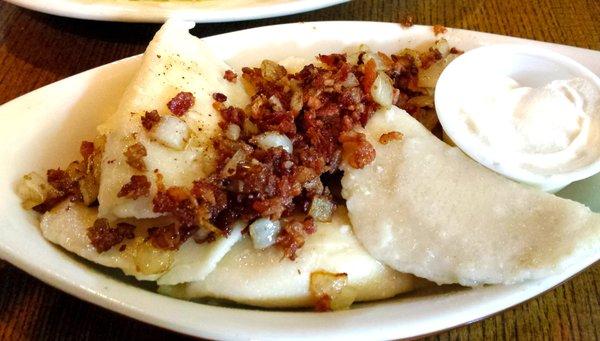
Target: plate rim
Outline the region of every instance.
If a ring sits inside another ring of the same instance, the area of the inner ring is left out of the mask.
[[[0,258],[5,259],[31,275],[56,288],[78,298],[140,321],[156,325],[173,331],[190,335],[217,338],[245,338],[234,331],[227,333],[216,332],[209,327],[201,329],[175,329],[183,326],[170,324],[167,320],[159,319],[143,310],[126,302],[119,302],[90,289],[72,282],[58,274],[31,264],[24,260],[17,257],[6,245],[0,244]],[[331,25],[337,26],[341,24],[364,25],[398,25],[393,23],[363,22],[359,21],[341,22],[330,21],[328,22],[313,22],[277,25],[268,26],[232,32],[205,38],[206,39],[228,39],[227,35],[233,35],[248,31],[277,29],[288,25],[288,29],[305,24],[324,27]],[[578,271],[560,280],[549,287],[525,298],[517,300],[512,303],[485,315],[457,323],[434,331],[411,335],[406,337],[414,337],[433,334],[467,324],[493,315],[529,300],[559,285],[580,271]],[[48,87],[55,86],[59,83],[68,81],[86,74],[90,75],[95,72],[100,72],[109,66],[116,67],[122,67],[127,63],[131,63],[140,56],[137,55],[97,67],[72,76],[48,85],[12,100],[0,106],[0,119],[6,105],[21,100],[27,96],[34,96]],[[290,315],[289,312],[282,313],[278,311],[264,311],[248,309],[242,311],[267,316],[274,314]],[[383,338],[393,337],[392,333],[394,328],[381,331],[378,337]],[[267,333],[262,335],[265,339],[279,337],[283,334],[271,334]],[[498,36],[492,34],[465,30],[455,30],[493,36]],[[203,306],[209,310],[213,308],[217,310],[230,309],[222,307]],[[293,312],[294,317],[313,313],[297,313]],[[198,304],[178,300],[178,304]],[[525,43],[532,41],[519,38],[510,38],[520,40]],[[414,25],[418,28],[430,28],[430,26]],[[589,52],[596,52],[600,57],[600,52],[589,50],[585,50]],[[331,331],[324,336],[330,338]],[[161,297],[161,299],[174,300],[171,298]],[[560,46],[555,44],[545,43],[544,44]],[[571,49],[578,49],[580,48],[567,47]],[[158,295],[150,292],[146,294]],[[140,290],[138,287],[133,290]],[[585,267],[590,267],[593,263]]]
[[[282,2],[267,3],[256,6],[248,6],[232,9],[206,8],[178,5],[169,7],[162,4],[163,9],[150,7],[150,4],[126,4],[122,3],[112,4],[107,0],[97,4],[91,3],[87,4],[78,0],[4,0],[8,3],[37,12],[71,18],[89,20],[124,22],[153,23],[163,23],[169,18],[176,17],[183,20],[193,21],[199,23],[214,23],[253,20],[284,16],[317,10],[351,1],[352,0],[289,0]],[[150,13],[139,9],[151,9]]]

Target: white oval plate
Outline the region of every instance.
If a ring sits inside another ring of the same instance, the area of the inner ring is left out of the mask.
[[[64,164],[77,155],[80,140],[93,136],[95,126],[114,110],[124,88],[135,71],[141,59],[137,56],[100,67],[47,86],[10,102],[0,107],[0,209],[0,256],[43,281],[82,299],[142,321],[187,334],[209,338],[228,339],[297,339],[310,337],[316,339],[389,339],[409,337],[432,333],[483,318],[529,299],[557,285],[593,263],[596,259],[591,259],[557,276],[512,286],[490,286],[474,289],[446,288],[440,292],[415,295],[408,294],[386,301],[357,305],[350,310],[331,313],[316,313],[305,311],[272,311],[215,306],[177,300],[149,291],[114,271],[102,270],[57,248],[42,238],[34,216],[22,210],[14,190],[15,181],[24,173]],[[406,46],[415,47],[427,45],[436,40],[430,27],[418,26],[406,29],[396,24],[364,22],[322,22],[282,25],[242,31],[206,38],[220,56],[235,66],[255,64],[264,58],[278,60],[291,55],[310,57],[320,53],[330,53],[361,43],[367,43],[374,49],[390,53]],[[570,56],[600,74],[600,52],[469,31],[449,29],[446,37],[452,45],[462,49],[469,49],[486,44],[507,43],[538,45]],[[568,187],[562,194],[585,203],[594,210],[600,211],[600,175]]]
[[[350,0],[178,0],[163,1],[157,0],[6,0],[6,1],[22,7],[41,12],[56,15],[75,18],[108,21],[135,22],[150,22],[159,23],[175,17],[185,20],[206,23],[235,21],[257,19],[281,16],[310,11],[342,3]]]

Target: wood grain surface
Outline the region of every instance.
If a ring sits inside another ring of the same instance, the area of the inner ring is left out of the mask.
[[[364,20],[397,22],[408,15],[413,16],[416,24],[442,24],[447,26],[514,36],[600,50],[600,0],[588,0],[357,0],[349,3],[309,13],[271,19],[232,23],[198,25],[193,32],[200,37],[247,28],[279,23],[324,20]],[[22,9],[0,1],[0,104],[47,84],[91,68],[142,52],[159,25],[95,22],[56,17]],[[5,262],[0,261],[0,340],[9,339],[161,339],[178,335],[128,318],[84,302],[54,289]],[[523,304],[484,320],[430,337],[439,340],[493,339],[516,339],[533,340],[544,339],[587,340],[600,339],[600,264],[596,264],[563,285]]]

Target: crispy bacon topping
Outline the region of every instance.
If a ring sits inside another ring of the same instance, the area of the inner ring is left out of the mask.
[[[318,56],[320,63],[307,65],[298,73],[290,73],[282,66],[268,59],[262,62],[260,68],[243,68],[239,79],[252,99],[248,106],[241,108],[227,105],[227,96],[221,93],[212,93],[213,106],[221,115],[220,128],[231,132],[214,139],[213,146],[216,151],[216,170],[207,177],[196,181],[189,187],[166,187],[159,172],[155,169],[157,193],[152,199],[153,211],[172,218],[172,223],[148,229],[148,239],[155,248],[174,250],[192,236],[202,242],[213,240],[218,235],[227,235],[233,223],[239,220],[250,222],[260,218],[280,220],[282,227],[275,244],[287,258],[294,259],[308,236],[316,230],[314,219],[327,222],[342,199],[339,193],[340,165],[344,160],[350,167],[363,168],[376,158],[376,151],[361,130],[380,106],[372,97],[373,84],[379,76],[392,81],[392,104],[399,106],[432,130],[439,125],[431,100],[431,89],[419,87],[419,71],[430,67],[444,57],[437,44],[426,52],[408,50],[392,55],[364,51],[351,56],[336,54]],[[95,199],[93,188],[97,189],[99,148],[86,141],[81,146],[82,162],[73,162],[67,170],[50,170],[47,179],[57,193],[35,209],[43,212],[66,198],[90,203],[89,198]],[[133,228],[109,226],[107,222],[98,221],[88,233],[96,248],[105,251],[129,237]],[[119,191],[118,196],[135,199],[150,194],[151,181],[142,175],[134,175]],[[124,153],[128,165],[139,171],[145,171],[146,148],[140,142],[129,146]],[[182,116],[194,105],[195,98],[190,92],[180,92],[166,104],[173,115]],[[162,118],[155,109],[141,116],[141,125],[149,132]],[[379,137],[378,142],[384,144],[403,138],[400,132],[391,131]],[[229,69],[222,77],[228,81],[235,82],[239,76]],[[85,190],[87,182],[92,190]]]
[[[223,77],[226,80],[232,83],[236,83],[237,79],[237,74],[235,73],[231,70],[226,70]]]
[[[87,162],[94,153],[95,148],[94,147],[94,143],[89,141],[82,141],[82,142],[80,146],[80,153],[82,156],[84,160],[84,162]]]
[[[465,52],[461,50],[454,47],[451,47],[450,51],[448,52],[451,54],[462,54]]]
[[[376,153],[372,145],[366,140],[366,136],[362,133],[350,131],[342,134],[339,138],[342,143],[342,155],[351,167],[361,169],[370,163],[375,159]]]
[[[102,136],[97,138],[95,142],[83,141],[80,147],[80,152],[83,158],[83,161],[75,161],[70,164],[66,170],[56,169],[49,169],[46,176],[48,182],[53,189],[48,193],[44,202],[31,208],[39,213],[43,213],[53,208],[65,199],[82,202],[86,205],[94,203],[98,194],[101,158],[104,146],[104,137]]]
[[[447,28],[442,25],[437,24],[433,26],[433,31],[436,36],[440,34],[443,34],[447,32]]]
[[[128,146],[127,150],[124,153],[126,160],[127,164],[133,168],[139,171],[146,171],[146,166],[143,158],[148,155],[147,154],[146,148],[139,142],[132,145]]]
[[[175,224],[169,224],[171,225],[150,228],[148,232],[150,240],[153,246],[160,249],[171,250],[177,250],[183,242],[188,239],[191,233],[187,232],[181,229]]]
[[[399,132],[395,131],[392,131],[381,135],[379,139],[379,143],[384,144],[384,145],[394,140],[400,140],[403,138],[403,134]]]
[[[284,226],[276,241],[278,247],[284,250],[284,256],[292,260],[295,260],[297,250],[304,245],[306,236],[317,231],[313,219],[308,217],[302,222],[296,220],[292,220],[286,224]]]
[[[109,250],[114,246],[120,243],[125,239],[133,239],[135,226],[127,223],[119,223],[115,226],[111,226],[106,218],[100,218],[95,221],[93,227],[88,228],[87,235],[97,252],[101,253]]]
[[[148,131],[150,131],[156,124],[160,122],[161,118],[156,109],[151,111],[146,111],[144,116],[141,117],[141,122],[143,127]]]
[[[331,296],[330,296],[326,294],[322,294],[317,297],[314,303],[314,310],[317,312],[327,312],[332,311],[332,309],[331,305],[332,301]]]
[[[167,106],[174,115],[179,117],[184,115],[195,103],[195,98],[191,92],[180,92],[172,99],[167,103]]]
[[[167,226],[152,228],[149,232],[152,243],[155,247],[172,250],[177,249],[184,242],[199,228],[198,223],[199,213],[197,203],[186,189],[179,187],[171,187],[165,190],[159,187],[159,191],[153,200],[153,211],[159,213],[168,213],[176,219],[177,223]]]
[[[400,22],[401,26],[406,28],[411,27],[414,25],[413,21],[413,17],[409,15],[408,15]]]
[[[428,68],[436,62],[442,59],[443,57],[441,53],[436,49],[431,49],[426,53],[424,53],[420,55],[421,66],[424,70]]]
[[[124,184],[116,196],[121,197],[126,197],[130,199],[136,199],[143,196],[147,196],[150,190],[151,184],[145,175],[133,175],[128,183]]]
[[[374,60],[375,59],[370,59],[365,65],[364,76],[362,82],[363,89],[366,93],[370,93],[370,90],[377,76],[377,72],[376,68],[377,66]]]
[[[224,102],[227,100],[227,96],[221,93],[213,93],[212,96],[213,99],[217,102],[223,103]]]

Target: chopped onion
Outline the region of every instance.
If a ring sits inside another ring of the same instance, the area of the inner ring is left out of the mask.
[[[427,107],[428,108],[433,108],[434,106],[434,100],[433,96],[429,96],[423,95],[425,96],[418,96],[410,98],[407,102],[407,104],[415,106],[421,108]]]
[[[445,39],[441,39],[437,41],[434,44],[433,48],[438,50],[443,57],[445,57],[450,53],[450,49],[451,49],[447,40]]]
[[[309,210],[308,215],[314,218],[315,220],[323,222],[327,222],[331,221],[331,218],[335,207],[334,203],[327,199],[322,197],[315,196],[312,201]]]
[[[369,60],[373,59],[374,63],[375,61],[376,69],[377,71],[381,71],[386,69],[386,67],[385,63],[377,53],[369,52],[365,52],[362,58],[364,64],[366,64]]]
[[[429,68],[419,71],[418,86],[426,88],[434,88],[440,75],[446,66],[459,55],[453,54],[449,54],[449,55],[433,64]]]
[[[301,111],[303,107],[303,94],[302,90],[295,90],[293,93],[290,103],[290,106],[293,112],[297,113]]]
[[[160,121],[150,133],[158,142],[170,148],[178,150],[184,149],[190,134],[187,124],[177,117],[170,115],[162,116]]]
[[[256,134],[260,131],[259,130],[255,123],[253,123],[250,119],[246,118],[243,123],[243,130],[245,134],[251,136]]]
[[[270,103],[273,110],[276,111],[284,111],[283,106],[281,102],[277,96],[273,95],[269,98],[269,103]]]
[[[241,131],[241,129],[238,125],[234,124],[229,124],[225,132],[225,136],[229,139],[235,141],[237,141],[239,139]]]
[[[242,162],[246,159],[247,154],[243,149],[239,149],[227,162],[223,168],[221,172],[222,177],[227,177],[231,176],[235,174],[237,169],[237,165]]]
[[[393,87],[391,79],[383,72],[379,72],[371,88],[371,94],[375,102],[386,108],[392,106],[394,88]]]
[[[282,66],[273,61],[269,60],[263,60],[261,64],[261,73],[264,78],[270,81],[276,81],[288,74],[287,73],[286,69]]]
[[[346,79],[342,84],[342,86],[347,88],[354,87],[359,85],[359,82],[357,78],[354,74],[354,73],[349,72]]]
[[[406,48],[404,49],[398,53],[398,56],[402,57],[406,56],[411,57],[417,67],[421,68],[421,64],[420,55],[418,51],[411,49]]]
[[[261,149],[268,150],[269,148],[273,148],[280,147],[290,154],[292,154],[293,150],[293,144],[291,140],[287,136],[277,132],[267,132],[260,135],[254,137],[253,140]]]
[[[317,302],[325,298],[327,298],[329,302],[329,307],[320,307],[328,310],[339,310],[349,308],[356,298],[356,290],[348,285],[348,275],[345,273],[332,273],[324,271],[316,271],[311,273],[309,288],[312,296]]]
[[[53,189],[41,175],[35,172],[31,172],[31,173],[24,175],[20,180],[17,185],[16,191],[19,197],[21,198],[23,207],[29,209],[42,203],[46,200],[49,194]]]
[[[264,249],[274,244],[280,231],[281,227],[279,220],[273,221],[269,219],[265,218],[260,218],[252,223],[249,227],[249,232],[255,249]]]
[[[148,241],[144,241],[140,237],[140,240],[137,240],[137,245],[132,243],[131,246],[135,246],[131,251],[134,256],[134,262],[137,270],[141,273],[147,275],[163,273],[169,269],[173,261],[173,251],[164,250],[156,248]],[[130,250],[129,246],[126,250]]]

